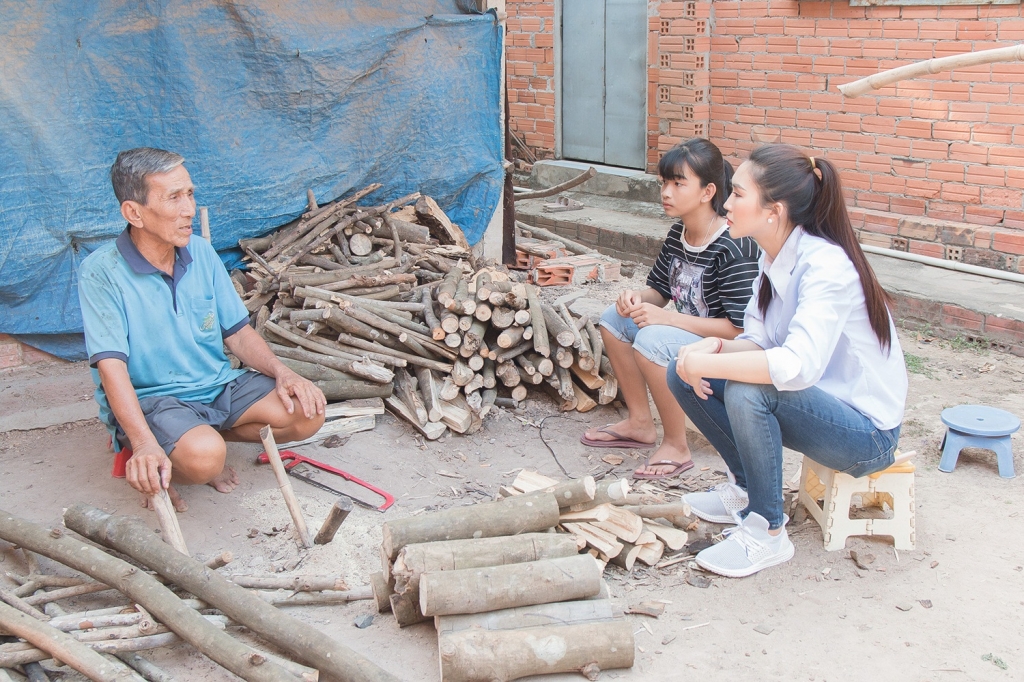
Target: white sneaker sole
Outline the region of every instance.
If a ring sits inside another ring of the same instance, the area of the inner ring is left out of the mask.
[[[705,521],[718,524],[738,525],[738,522],[734,516],[718,516],[705,513],[695,508],[691,504],[691,511],[693,515]]]
[[[746,577],[767,568],[784,563],[792,559],[795,553],[795,547],[791,542],[787,549],[783,552],[751,566],[743,569],[732,570],[710,565],[701,560],[699,553],[696,558],[696,563],[703,569],[726,577],[737,578]]]

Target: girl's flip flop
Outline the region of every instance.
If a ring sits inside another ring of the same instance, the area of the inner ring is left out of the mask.
[[[674,477],[694,467],[694,463],[692,460],[685,462],[681,462],[670,460],[658,460],[660,461],[648,462],[644,465],[645,467],[656,466],[673,466],[673,470],[660,474],[652,474],[638,473],[634,472],[632,476],[634,479],[655,480],[665,479]]]
[[[613,431],[609,428],[611,423],[598,429],[598,431],[613,436],[615,440],[598,440],[587,438],[586,433],[579,439],[582,444],[593,447],[615,448],[638,449],[643,449],[653,447],[656,443],[646,443],[625,437]]]

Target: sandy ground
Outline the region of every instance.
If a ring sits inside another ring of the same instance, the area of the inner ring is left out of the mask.
[[[658,598],[669,604],[658,620],[634,615],[637,655],[634,669],[604,672],[603,679],[638,680],[730,679],[735,680],[1005,680],[1024,678],[1024,521],[1020,479],[1000,479],[992,452],[965,450],[953,475],[937,472],[942,408],[963,403],[982,403],[1024,414],[1024,359],[960,344],[938,341],[904,330],[902,340],[912,372],[901,450],[917,450],[917,550],[895,553],[888,538],[851,538],[844,551],[824,552],[819,528],[800,513],[788,529],[798,550],[793,561],[742,580],[714,578],[708,588],[693,587],[686,579],[695,571],[684,562],[663,570],[641,569],[628,576],[611,566],[606,573],[614,596],[625,605]],[[618,420],[616,407],[601,407],[586,415],[558,415],[552,402],[538,397],[518,413],[500,409],[476,435],[425,443],[392,415],[379,416],[376,430],[357,434],[340,449],[306,446],[302,452],[332,463],[392,492],[399,500],[387,514],[356,508],[331,544],[300,553],[287,526],[289,519],[268,468],[254,465],[259,446],[229,444],[229,461],[241,473],[242,485],[229,496],[201,486],[182,492],[192,508],[180,518],[187,544],[199,559],[230,549],[238,559],[225,572],[339,573],[353,586],[367,584],[368,575],[379,568],[380,523],[421,509],[468,504],[488,498],[523,467],[562,477],[558,461],[571,476],[606,473],[610,467],[577,441],[585,427]],[[105,432],[97,422],[88,421],[40,430],[0,434],[0,507],[42,524],[59,524],[62,507],[83,501],[117,514],[139,514],[155,529],[155,517],[139,509],[137,495],[122,481],[110,478]],[[375,610],[368,601],[339,607],[295,608],[290,611],[409,681],[437,680],[436,636],[428,624],[399,629],[390,614],[377,615],[371,627],[357,630],[352,621]],[[237,679],[183,645],[149,652],[149,657],[184,681]],[[84,367],[61,365],[0,375],[5,392],[36,383],[86,377]],[[723,464],[704,439],[692,436],[698,469],[687,485],[695,487],[718,480]],[[312,528],[320,526],[332,496],[296,481],[296,491]],[[0,572],[25,570],[20,555],[0,541]],[[115,604],[110,592],[64,605],[81,609]],[[628,475],[642,453],[626,452],[625,462],[610,474]],[[867,571],[856,568],[848,550],[876,557]],[[606,300],[622,285],[593,286],[587,295]],[[1023,469],[1021,435],[1014,435],[1017,471]],[[795,473],[800,456],[788,453],[786,479]],[[575,675],[547,679],[584,679]]]

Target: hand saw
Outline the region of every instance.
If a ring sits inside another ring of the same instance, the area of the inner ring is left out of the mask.
[[[365,507],[383,512],[395,503],[395,498],[390,494],[346,472],[319,461],[304,456],[289,450],[281,450],[280,455],[281,459],[288,474],[320,489],[339,495],[346,495],[342,492],[330,487],[323,483],[294,470],[298,465],[305,464],[328,473],[339,476],[348,481],[363,487],[384,498],[384,503],[377,506],[350,496],[353,501]],[[261,453],[257,459],[257,464],[269,464],[269,459],[266,453]]]

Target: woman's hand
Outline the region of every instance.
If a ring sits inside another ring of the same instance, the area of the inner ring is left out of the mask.
[[[704,360],[710,355],[717,354],[722,348],[722,338],[710,337],[698,342],[681,347],[677,356],[676,371],[679,378],[691,386],[698,397],[706,400],[712,393],[709,382],[704,379]]]
[[[616,312],[623,317],[629,317],[640,306],[644,304],[640,292],[628,289],[621,292],[616,301]]]
[[[664,307],[660,307],[651,303],[641,303],[630,315],[633,321],[638,327],[642,328],[653,325],[662,325],[671,326],[673,317],[676,313]]]

